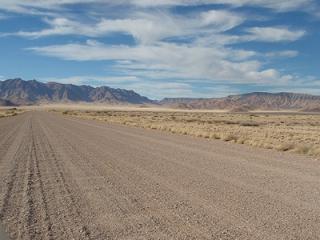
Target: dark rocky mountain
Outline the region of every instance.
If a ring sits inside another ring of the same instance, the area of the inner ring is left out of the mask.
[[[29,105],[43,103],[49,103],[56,102],[54,103],[69,102],[89,102],[115,104],[146,104],[153,103],[153,101],[147,98],[142,96],[131,90],[117,89],[103,86],[94,88],[94,87],[84,85],[80,86],[69,84],[53,83],[55,82],[45,83],[39,82],[35,80],[26,81],[21,79],[8,79],[10,80],[0,81],[0,98],[4,100],[9,101],[14,104],[21,105]]]
[[[195,109],[225,109],[238,112],[254,110],[290,110],[315,111],[320,109],[320,96],[308,95],[309,94],[288,93],[284,92],[278,93],[254,92],[252,93],[237,95],[232,95],[227,97],[219,98],[196,99],[188,98],[166,98],[161,101],[160,100],[160,104],[178,108]]]
[[[8,100],[0,99],[0,106],[15,106],[15,104],[14,104]]]

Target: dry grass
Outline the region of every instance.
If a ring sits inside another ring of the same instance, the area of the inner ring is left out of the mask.
[[[276,149],[280,151],[292,152],[320,157],[320,115],[273,113],[255,113],[249,114],[202,112],[174,112],[152,111],[122,111],[108,110],[104,111],[76,110],[58,110],[64,114],[90,119],[94,119],[111,123],[116,123],[145,128],[161,130],[179,134],[196,136],[211,139],[220,139],[225,141],[265,148],[270,149]]]
[[[15,116],[23,112],[23,110],[15,108],[0,108],[0,118],[7,117]]]

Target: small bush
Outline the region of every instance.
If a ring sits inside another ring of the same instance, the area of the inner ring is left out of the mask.
[[[243,137],[240,137],[239,140],[238,138],[236,142],[240,144],[244,144],[247,139]]]
[[[282,151],[287,151],[291,150],[295,148],[294,144],[290,143],[283,143],[285,144],[281,144],[281,145],[277,147],[277,150]]]
[[[236,121],[231,121],[227,120],[222,122],[225,124],[230,125],[235,125],[240,123]]]
[[[313,146],[309,151],[310,154],[316,156],[320,156],[320,147],[318,146]]]
[[[210,138],[217,139],[221,139],[220,135],[216,133],[211,133],[210,136]]]
[[[294,150],[294,152],[301,154],[306,154],[310,151],[311,147],[312,146],[306,145],[298,145],[300,146],[296,146]]]
[[[227,141],[235,141],[236,142],[238,138],[238,137],[232,134],[228,134],[224,136],[223,135],[222,140]]]
[[[253,122],[241,122],[240,125],[241,126],[256,127],[260,126],[259,123]]]

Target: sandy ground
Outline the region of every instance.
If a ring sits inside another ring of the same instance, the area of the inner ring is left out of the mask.
[[[27,110],[80,110],[103,111],[149,111],[172,112],[228,112],[228,110],[207,110],[195,109],[191,110],[183,109],[176,109],[168,107],[155,105],[115,105],[101,104],[93,103],[95,104],[74,103],[76,104],[71,103],[69,104],[65,103],[59,104],[60,103],[54,104],[46,104],[26,106],[20,106],[20,108]],[[0,108],[9,108],[7,107],[0,107]]]
[[[4,229],[0,226],[0,240],[8,240],[9,239]]]
[[[13,239],[187,239],[320,239],[320,163],[309,158],[267,150],[262,150],[219,141],[200,139],[160,132],[73,118],[52,113],[40,112],[28,112],[17,116],[0,120],[0,221]]]

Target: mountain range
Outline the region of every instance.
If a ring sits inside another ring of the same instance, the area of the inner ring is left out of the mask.
[[[164,105],[170,106],[175,108],[196,109],[227,109],[231,111],[238,112],[248,111],[255,110],[290,110],[313,111],[320,111],[320,96],[311,95],[307,94],[293,93],[283,92],[278,93],[256,92],[244,94],[235,95],[219,98],[167,98],[163,99],[160,103]]]
[[[304,94],[283,92],[279,93],[256,92],[230,96],[219,98],[165,98],[160,101],[152,100],[137,93],[131,90],[117,89],[104,86],[94,88],[90,86],[84,85],[79,86],[71,84],[64,84],[52,82],[47,83],[39,82],[35,80],[26,81],[19,78],[0,81],[0,106],[29,105],[51,103],[91,103],[114,104],[142,104],[162,106],[183,109],[216,109],[227,110],[237,112],[242,112],[256,110],[284,110],[315,111],[320,112],[320,96]]]
[[[5,100],[17,105],[29,105],[45,103],[59,103],[78,102],[118,104],[124,103],[127,104],[147,104],[153,103],[153,101],[136,93],[135,91],[120,89],[116,89],[104,86],[95,88],[90,86],[85,85],[79,86],[71,84],[64,84],[52,82],[44,83],[34,80],[26,81],[18,78],[16,79],[9,79],[4,81],[0,81],[0,99]]]

